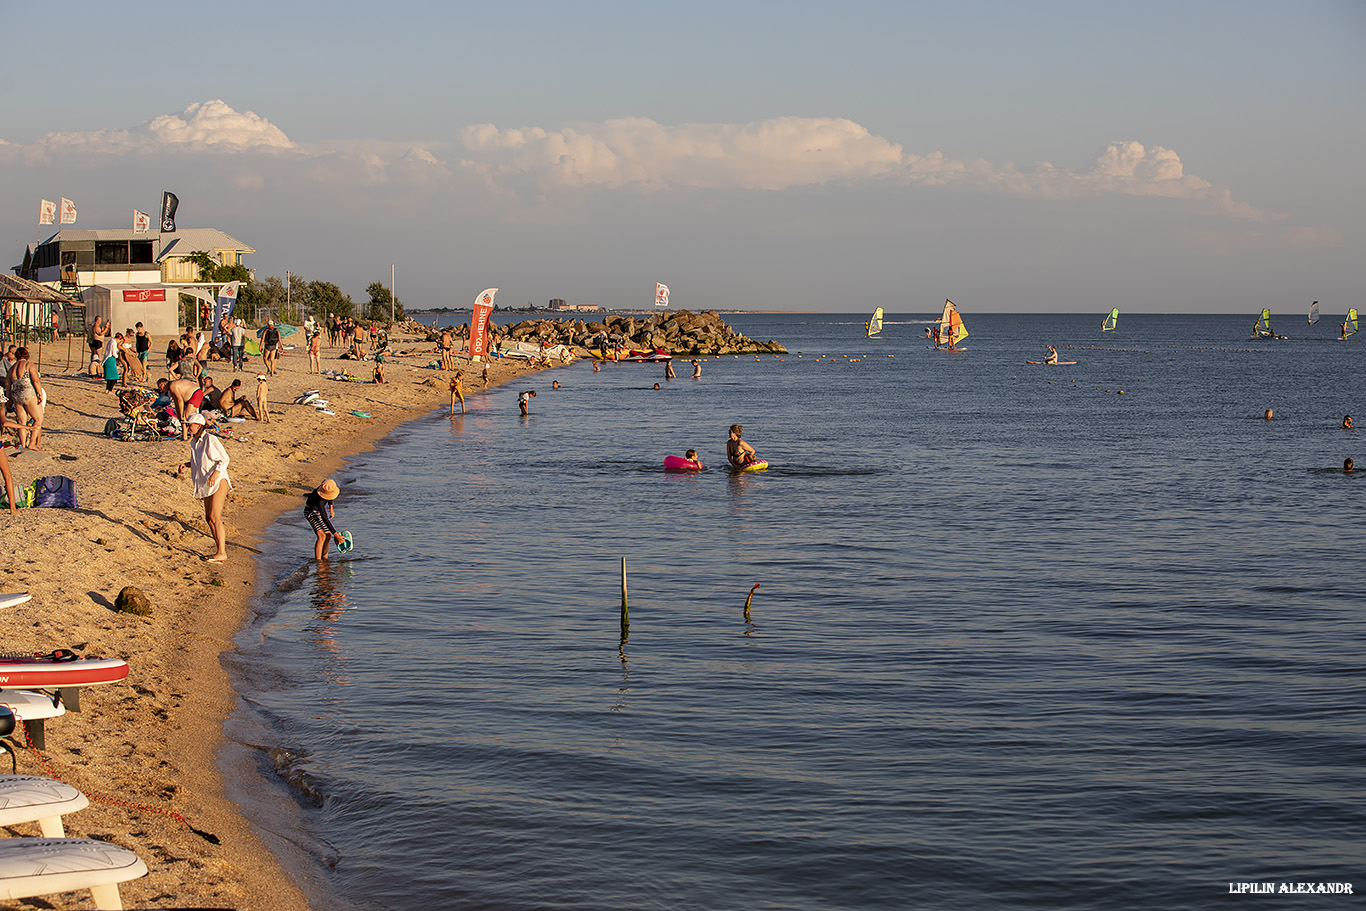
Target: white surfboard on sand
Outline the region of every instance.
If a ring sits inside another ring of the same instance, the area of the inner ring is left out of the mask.
[[[49,778],[27,775],[0,775],[0,826],[12,826],[20,823],[37,822],[44,837],[61,839],[65,834],[61,816],[86,808],[90,802],[81,792],[69,784]]]
[[[19,605],[30,601],[32,597],[30,593],[23,592],[17,593],[0,593],[0,608],[5,608]]]

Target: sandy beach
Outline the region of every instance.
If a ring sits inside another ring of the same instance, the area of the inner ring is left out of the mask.
[[[227,442],[233,488],[225,509],[230,559],[225,565],[202,562],[214,547],[187,473],[176,474],[190,452],[186,441],[118,442],[103,435],[105,421],[119,414],[117,399],[95,378],[75,374],[85,346],[64,340],[42,346],[40,367],[48,400],[41,452],[24,451],[9,460],[18,486],[44,476],[63,475],[76,480],[80,508],[0,511],[4,576],[0,592],[31,592],[31,602],[5,610],[7,653],[45,653],[57,648],[128,660],[131,670],[125,682],[82,690],[81,710],[46,722],[46,752],[17,748],[19,773],[58,776],[86,793],[92,806],[65,819],[68,836],[102,839],[134,850],[148,865],[150,874],[121,887],[125,907],[198,906],[250,909],[307,909],[302,892],[229,799],[216,761],[224,722],[237,700],[220,660],[251,604],[258,536],[280,512],[302,509],[303,494],[337,470],[345,459],[370,448],[397,425],[447,405],[449,374],[425,367],[437,359],[429,342],[398,335],[391,348],[421,353],[388,359],[386,384],[338,382],[310,375],[304,349],[287,352],[270,384],[270,422],[235,423]],[[88,891],[6,903],[2,908],[89,908]],[[114,611],[114,600],[126,585],[145,591],[152,605],[149,617]],[[535,369],[524,361],[499,360],[490,367],[489,387]],[[323,349],[323,367],[369,377],[372,364],[336,359],[342,348]],[[291,402],[308,389],[321,389],[335,415]],[[164,373],[165,337],[152,344],[150,382]],[[208,371],[222,387],[234,378],[229,364],[213,363]],[[466,396],[484,389],[477,370],[466,370]],[[245,390],[254,390],[259,358],[240,374]],[[36,823],[9,827],[9,835],[38,835]],[[298,542],[302,559],[311,553],[312,538]]]

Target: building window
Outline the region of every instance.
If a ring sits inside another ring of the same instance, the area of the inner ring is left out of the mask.
[[[96,242],[95,259],[97,265],[126,265],[129,261],[129,247],[127,241],[121,242]]]
[[[132,264],[142,264],[149,265],[154,263],[153,248],[155,247],[151,241],[132,241],[130,244],[130,253],[129,262]]]

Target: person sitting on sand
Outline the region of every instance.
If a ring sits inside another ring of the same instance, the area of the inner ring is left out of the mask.
[[[727,456],[731,465],[735,467],[742,467],[756,460],[756,453],[753,447],[742,439],[742,425],[736,424],[730,427],[727,445]]]
[[[1047,353],[1045,359],[1045,363],[1049,365],[1056,365],[1058,362],[1058,354],[1056,348],[1050,345],[1047,348]]]
[[[1345,416],[1341,425],[1341,429],[1353,429],[1353,419],[1351,415]]]
[[[378,351],[374,357],[374,365],[372,376],[373,382],[377,384],[382,384],[386,383],[384,371],[384,352]]]
[[[228,417],[249,416],[259,421],[259,415],[251,402],[241,391],[242,384],[240,379],[234,379],[226,389],[219,391],[215,401],[214,407]]]
[[[344,537],[335,529],[331,521],[335,515],[333,502],[339,495],[339,488],[335,481],[329,478],[307,495],[304,508],[305,518],[313,528],[317,536],[315,544],[315,559],[319,561],[327,560],[330,539],[340,545]]]

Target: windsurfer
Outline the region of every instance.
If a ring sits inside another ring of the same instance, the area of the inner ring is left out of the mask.
[[[742,439],[742,425],[736,424],[730,427],[727,445],[727,456],[731,465],[738,468],[755,461],[756,454],[754,448]]]

